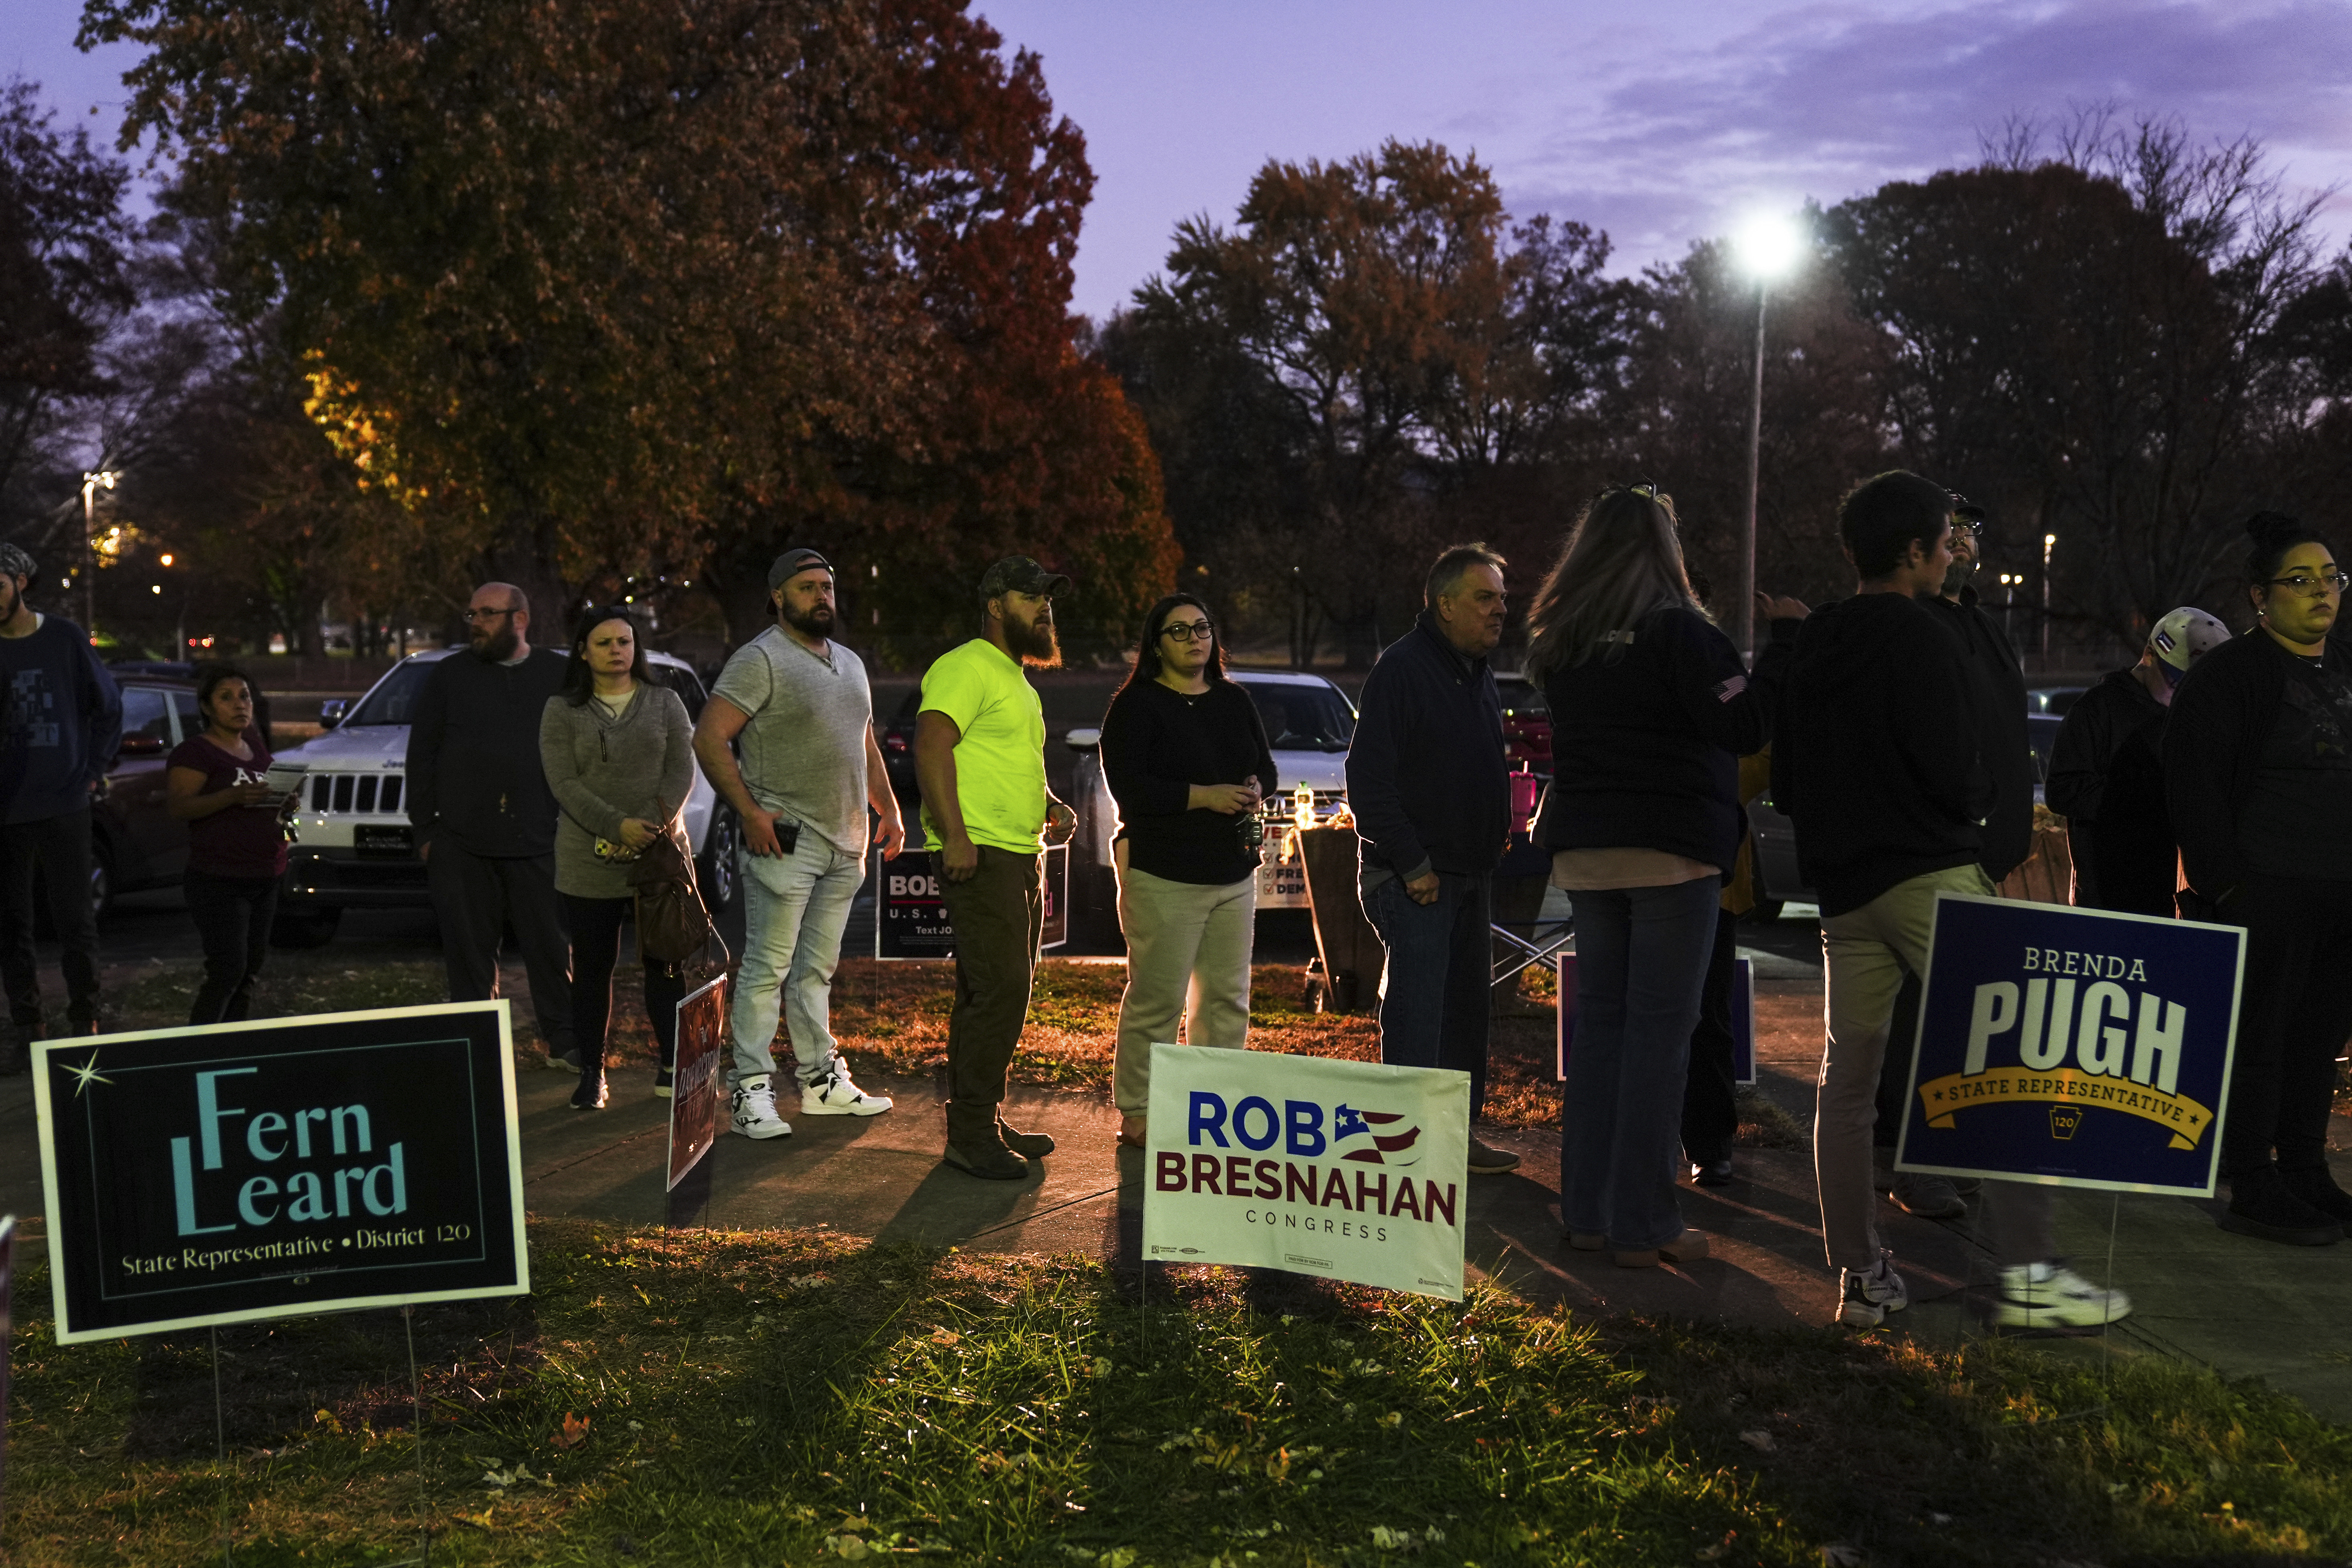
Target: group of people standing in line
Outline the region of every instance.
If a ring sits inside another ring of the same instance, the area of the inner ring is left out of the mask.
[[[1821,906],[1828,997],[1813,1138],[1823,1240],[1844,1323],[1874,1326],[1908,1297],[1875,1221],[1877,1190],[1915,1214],[1957,1216],[1975,1187],[1886,1170],[1920,976],[1938,893],[1993,894],[2032,852],[2035,778],[2021,658],[1971,588],[1983,513],[1920,475],[1895,470],[1856,485],[1838,511],[1854,595],[1818,608],[1759,594],[1768,640],[1751,668],[1710,617],[1684,561],[1671,500],[1650,485],[1611,488],[1585,507],[1528,611],[1527,667],[1551,710],[1555,772],[1531,830],[1575,910],[1578,1028],[1563,1093],[1560,1206],[1566,1243],[1635,1268],[1704,1258],[1708,1238],[1683,1223],[1678,1184],[1732,1181],[1728,1010],[1736,918],[1751,899],[1746,807],[1769,784]],[[755,1141],[784,1136],[772,1046],[783,1022],[803,1115],[877,1115],[892,1103],[856,1086],[829,1027],[829,990],[868,848],[897,858],[909,835],[882,765],[865,667],[835,636],[835,572],[818,551],[790,550],[767,575],[775,623],[730,658],[698,721],[651,667],[625,606],[584,614],[568,658],[530,645],[528,600],[504,583],[473,595],[469,648],[437,664],[419,697],[407,756],[408,805],[445,937],[451,1000],[494,996],[501,926],[518,933],[552,1061],[578,1071],[573,1106],[599,1109],[630,864],[660,837],[674,840],[698,765],[742,825],[748,930],[730,1012],[730,1127]],[[2141,659],[2082,697],[2057,740],[2046,799],[2069,822],[2078,903],[2245,926],[2245,997],[2222,1146],[2229,1228],[2282,1243],[2341,1239],[2352,1207],[2325,1165],[2326,1123],[2352,1003],[2331,978],[2352,945],[2352,665],[2330,638],[2347,580],[2326,544],[2294,520],[2266,512],[2250,523],[2249,595],[2261,633],[2239,638],[2193,607],[2161,618]],[[1464,544],[1429,569],[1421,616],[1370,671],[1345,768],[1360,841],[1359,899],[1387,955],[1378,1015],[1383,1061],[1465,1071],[1480,1117],[1486,1072],[1491,881],[1512,832],[1500,703],[1489,661],[1509,614],[1501,555]],[[1102,726],[1101,763],[1121,822],[1113,847],[1129,962],[1113,1074],[1121,1143],[1144,1144],[1151,1042],[1245,1046],[1261,806],[1283,787],[1257,708],[1229,679],[1209,606],[1181,593],[1156,604]],[[957,940],[944,1160],[979,1177],[1017,1179],[1054,1142],[1003,1120],[1008,1073],[1027,1015],[1044,917],[1043,847],[1070,838],[1076,816],[1046,785],[1042,704],[1026,671],[1058,663],[1053,602],[1071,580],[1013,556],[980,582],[981,632],[925,672],[914,741],[922,834]],[[195,1022],[244,1016],[284,858],[249,680],[218,666],[198,682],[205,731],[172,754],[169,810],[192,825],[191,896],[209,960]],[[2131,1310],[2123,1291],[2093,1286],[2057,1255],[2049,1188],[1995,1180],[1980,1190],[2001,1271],[1996,1321],[2043,1328],[2110,1322]],[[30,986],[28,852],[68,832],[20,787],[9,804],[6,982],[18,1024]],[[668,1093],[680,971],[648,958],[645,990]],[[0,560],[0,632],[40,632],[12,560]],[[112,750],[94,731],[64,798],[101,777]],[[79,1025],[96,1006],[69,941],[66,971]],[[77,630],[51,618],[87,669],[73,678],[111,689]],[[1518,1161],[1473,1134],[1469,1168],[1493,1174]]]

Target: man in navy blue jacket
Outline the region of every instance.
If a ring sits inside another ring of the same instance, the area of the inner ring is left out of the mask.
[[[45,873],[52,920],[59,933],[72,1034],[100,1032],[95,919],[90,902],[91,807],[114,761],[121,738],[121,700],[110,675],[96,658],[85,632],[69,621],[33,611],[26,597],[38,569],[20,547],[0,543],[0,977],[4,977],[10,1016],[0,1043],[0,1076],[23,1071],[30,1041],[42,1037],[43,1016],[33,940],[33,889],[37,868]]]
[[[1426,578],[1423,611],[1410,632],[1383,651],[1366,680],[1347,767],[1349,798],[1360,836],[1360,898],[1387,952],[1380,1010],[1382,1060],[1387,1064],[1456,1069],[1471,1075],[1473,1120],[1482,1110],[1487,1055],[1491,947],[1489,880],[1508,838],[1508,786],[1499,696],[1486,658],[1500,638],[1507,611],[1503,557],[1481,544],[1454,546],[1439,557]],[[1469,1168],[1475,1173],[1509,1170],[1519,1158],[1472,1138]]]

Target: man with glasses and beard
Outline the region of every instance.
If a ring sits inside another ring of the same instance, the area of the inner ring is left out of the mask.
[[[1048,792],[1044,771],[1042,705],[1024,669],[1059,665],[1051,600],[1070,588],[1072,580],[1017,555],[994,563],[982,580],[982,634],[936,660],[923,678],[915,745],[923,825],[955,936],[956,993],[950,1026],[947,1163],[985,1179],[1017,1179],[1055,1146],[1050,1136],[1015,1132],[1000,1120],[1009,1066],[1025,1022],[1043,924],[1043,846],[1067,842],[1076,827],[1075,813]]]
[[[545,776],[538,736],[546,704],[562,691],[568,657],[528,643],[530,610],[522,589],[492,582],[477,588],[466,613],[470,647],[436,662],[418,698],[406,755],[407,805],[441,929],[451,1002],[489,1000],[499,995],[498,953],[503,925],[510,923],[521,945],[538,1025],[551,1065],[578,1069],[572,1032],[570,945],[553,873],[557,803]]]
[[[771,1139],[790,1133],[774,1103],[772,1046],[780,1015],[788,1022],[803,1115],[871,1116],[891,1109],[891,1098],[866,1093],[854,1083],[829,1028],[830,988],[852,902],[863,881],[869,837],[892,858],[904,842],[904,825],[873,733],[870,685],[861,659],[834,638],[836,620],[835,573],[820,552],[796,547],[775,559],[766,578],[778,621],[730,657],[697,725],[694,750],[704,772],[739,816],[748,854],[745,949],[730,1014],[732,1127],[747,1138]],[[866,813],[869,804],[880,819],[869,836]]]

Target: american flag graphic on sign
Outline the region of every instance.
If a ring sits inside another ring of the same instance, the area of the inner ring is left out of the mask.
[[[1335,1108],[1333,1126],[1333,1152],[1342,1159],[1377,1165],[1405,1166],[1417,1163],[1421,1156],[1416,1147],[1422,1130],[1418,1124],[1405,1125],[1406,1118],[1401,1114],[1360,1110],[1343,1103]]]

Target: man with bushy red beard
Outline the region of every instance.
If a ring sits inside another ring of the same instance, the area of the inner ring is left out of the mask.
[[[489,583],[476,589],[466,614],[469,648],[436,662],[419,694],[406,752],[407,805],[443,937],[450,1002],[490,1000],[499,994],[498,953],[503,925],[510,922],[522,947],[538,1026],[553,1064],[578,1069],[572,1032],[570,943],[553,865],[557,804],[544,773],[538,736],[546,704],[562,687],[568,655],[528,643],[530,613],[526,595],[511,584]]]
[[[995,563],[982,580],[982,634],[936,660],[923,678],[915,745],[925,833],[955,935],[956,992],[950,1026],[947,1163],[982,1178],[1016,1179],[1055,1146],[1050,1136],[1012,1131],[999,1117],[1011,1060],[1024,1026],[1044,917],[1043,847],[1067,842],[1076,828],[1076,815],[1048,791],[1044,770],[1042,704],[1024,669],[1059,666],[1051,600],[1070,588],[1072,580],[1018,555]]]
[[[887,860],[899,853],[905,828],[873,733],[871,689],[862,660],[837,640],[835,572],[819,551],[790,549],[773,562],[766,578],[778,622],[736,651],[724,667],[697,726],[695,748],[701,768],[740,820],[747,852],[745,947],[731,1008],[731,1125],[736,1132],[760,1141],[789,1134],[772,1090],[773,1043],[781,1014],[789,1026],[802,1115],[873,1116],[892,1108],[890,1097],[867,1094],[854,1082],[829,1027],[830,991],[852,902],[864,879],[866,846],[877,841]],[[878,818],[868,831],[869,804]]]

